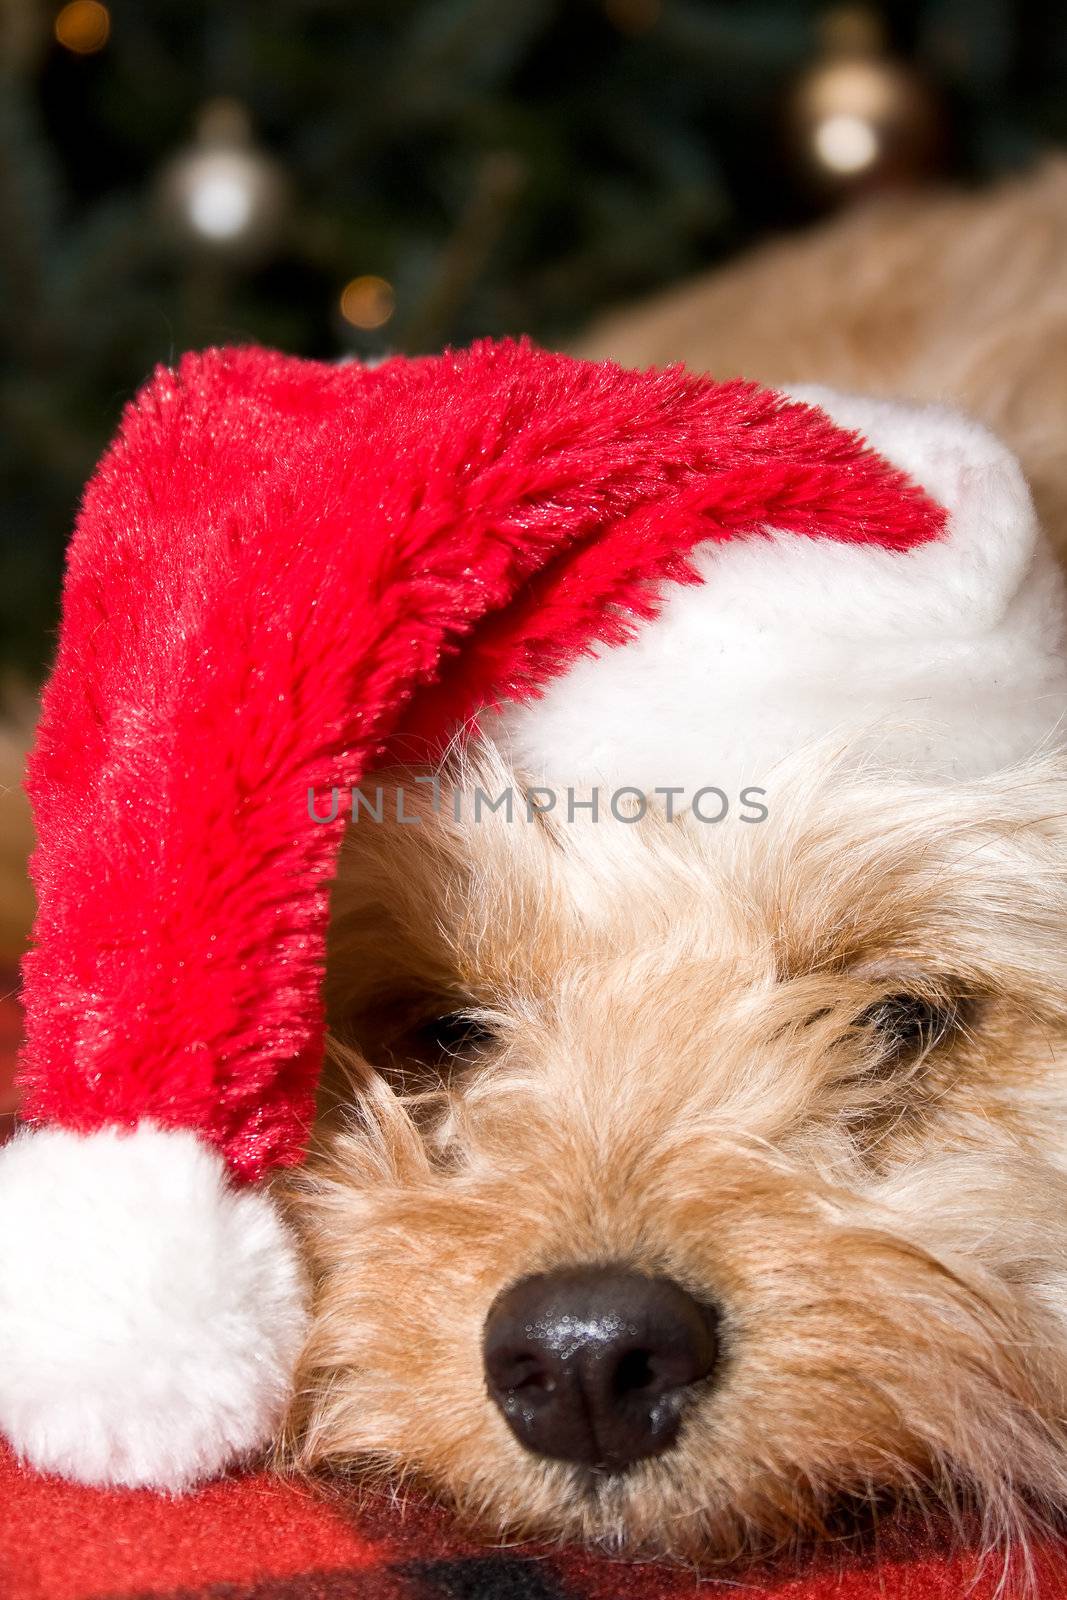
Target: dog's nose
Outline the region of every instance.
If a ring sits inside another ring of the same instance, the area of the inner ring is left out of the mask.
[[[499,1296],[487,1316],[483,1346],[488,1389],[520,1443],[538,1455],[615,1470],[668,1449],[675,1442],[684,1405],[694,1385],[712,1375],[718,1358],[717,1315],[672,1280],[605,1267],[581,1267],[522,1279]]]

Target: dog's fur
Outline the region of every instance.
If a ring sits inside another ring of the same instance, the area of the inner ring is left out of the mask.
[[[1057,762],[948,793],[841,771],[829,756],[783,776],[764,824],[574,823],[423,813],[420,825],[361,822],[349,844],[351,872],[338,890],[331,1003],[355,1112],[302,1179],[297,1207],[317,1274],[317,1310],[294,1424],[304,1462],[368,1459],[443,1485],[469,1515],[498,1529],[571,1535],[682,1554],[732,1557],[750,1544],[818,1527],[835,1499],[893,1487],[914,1495],[980,1502],[991,1538],[1019,1531],[1024,1501],[1067,1497],[1067,1273],[1065,1127],[1067,1115],[1067,815]],[[522,1451],[489,1401],[480,1362],[481,1327],[493,1298],[518,1275],[594,1260],[667,1274],[724,1309],[723,1373],[693,1405],[676,1450],[614,1479],[540,1461]],[[453,1057],[426,1049],[421,1019],[470,1006],[489,1034]],[[946,1033],[900,1044],[880,1003],[906,992],[942,1007]],[[496,794],[515,777],[497,768],[457,781]]]
[[[1067,827],[1067,764],[1052,751],[1027,770],[945,789],[852,767],[847,752],[810,751],[777,777],[769,819],[757,827],[649,817],[639,824],[451,819],[448,804],[415,827],[365,820],[352,831],[337,892],[329,997],[341,1086],[292,1205],[315,1271],[317,1300],[289,1440],[303,1464],[351,1462],[428,1480],[490,1530],[564,1536],[715,1560],[823,1528],[834,1504],[894,1491],[918,1502],[977,1506],[990,1542],[1017,1541],[1035,1513],[1067,1505]],[[601,332],[588,349],[641,362],[673,357],[774,382],[800,379],[969,402],[1013,442],[1034,476],[1045,517],[1067,547],[1067,475],[1061,459],[1067,314],[1061,287],[1067,232],[1067,175],[1053,167],[1019,190],[855,217]],[[521,1275],[590,1261],[667,1274],[722,1308],[725,1356],[718,1378],[693,1400],[676,1448],[615,1478],[539,1459],[521,1449],[489,1399],[481,1366],[482,1323],[497,1293]],[[423,1021],[468,1007],[485,1031],[452,1053],[427,1043]],[[520,781],[484,746],[447,781],[494,791]],[[898,1029],[902,994],[928,1003],[926,1031]]]
[[[1022,1539],[1036,1512],[1067,1506],[1067,789],[1067,762],[1049,754],[1030,769],[947,792],[855,772],[825,751],[779,777],[766,824],[513,822],[487,814],[478,826],[427,813],[423,788],[420,827],[363,822],[351,835],[338,888],[329,990],[334,1036],[318,1149],[289,1199],[316,1275],[316,1313],[288,1435],[289,1455],[307,1465],[350,1462],[432,1482],[490,1530],[570,1536],[712,1560],[821,1529],[835,1502],[894,1490],[925,1504],[978,1505],[990,1543]],[[853,215],[599,326],[579,353],[640,365],[672,360],[772,383],[806,382],[962,404],[986,420],[1020,454],[1053,542],[1067,553],[1067,163],[1052,163],[1029,181],[991,194],[895,202]],[[668,1273],[724,1311],[725,1357],[721,1378],[692,1407],[676,1449],[612,1480],[523,1452],[488,1399],[481,1368],[481,1324],[497,1291],[524,1273],[593,1259]],[[943,1035],[896,1046],[880,997],[923,995],[949,1020]],[[485,1021],[488,1036],[451,1057],[428,1042],[422,1021],[466,1005]],[[2,844],[14,884],[24,883],[25,809],[8,793]],[[515,780],[485,748],[452,781],[497,792]],[[15,950],[29,913],[9,894],[5,942]],[[22,748],[12,743],[2,770],[14,787]]]

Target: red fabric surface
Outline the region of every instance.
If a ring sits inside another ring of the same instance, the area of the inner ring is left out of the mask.
[[[992,1560],[980,1574],[974,1555],[948,1557],[910,1548],[905,1534],[887,1534],[881,1554],[848,1559],[830,1557],[801,1573],[733,1574],[716,1583],[672,1567],[628,1563],[578,1552],[522,1547],[493,1550],[455,1532],[442,1510],[414,1501],[400,1507],[384,1497],[353,1496],[257,1476],[215,1483],[186,1498],[172,1499],[142,1491],[103,1491],[78,1487],[23,1472],[6,1454],[0,1453],[0,1592],[6,1600],[106,1600],[156,1596],[161,1600],[384,1600],[696,1600],[721,1593],[742,1593],[746,1600],[945,1600],[967,1594],[974,1600],[994,1600],[1003,1569]],[[1051,1546],[1042,1546],[1035,1556],[1036,1600],[1057,1600],[1067,1592],[1067,1558]],[[1006,1589],[1006,1598],[1021,1593],[1021,1576]]]
[[[32,865],[40,905],[25,977],[24,1116],[83,1131],[145,1119],[202,1132],[244,1179],[301,1158],[323,1046],[321,987],[330,880],[345,823],[345,805],[326,826],[309,819],[306,795],[355,784],[389,739],[442,736],[488,700],[526,697],[594,641],[621,642],[654,607],[657,582],[695,580],[686,558],[697,542],[777,529],[904,549],[939,533],[945,513],[897,471],[816,411],[740,382],[720,384],[676,370],[641,374],[540,352],[527,345],[484,344],[471,351],[368,369],[300,361],[255,348],[190,355],[142,391],[88,489],[68,557],[58,658],[46,693],[28,780],[40,842]]]

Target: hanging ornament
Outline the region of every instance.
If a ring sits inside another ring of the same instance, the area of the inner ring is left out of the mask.
[[[160,174],[157,189],[159,211],[167,231],[183,245],[198,252],[249,265],[268,256],[282,234],[288,208],[289,186],[282,167],[255,144],[247,111],[236,101],[219,99],[207,103],[197,117],[195,142],[172,159]]]
[[[808,188],[827,198],[920,181],[936,167],[943,141],[943,125],[937,98],[917,70],[888,54],[884,24],[876,11],[860,5],[833,8],[820,21],[821,57],[795,83],[787,102],[787,133],[790,159]]]

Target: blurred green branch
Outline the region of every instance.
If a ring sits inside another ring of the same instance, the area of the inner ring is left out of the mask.
[[[259,339],[314,357],[422,350],[484,334],[529,332],[548,343],[563,340],[603,306],[709,264],[758,234],[800,220],[805,204],[791,186],[774,111],[783,88],[814,51],[819,5],[791,0],[255,0],[112,0],[110,39],[98,54],[77,56],[51,37],[59,0],[0,0],[0,473],[4,487],[0,564],[0,656],[40,673],[48,660],[62,550],[83,483],[128,398],[154,363],[206,342]],[[1031,10],[1000,0],[921,0],[884,10],[901,47],[923,58],[954,95],[957,165],[980,174],[1025,156],[1062,128],[1067,60],[1034,46]],[[190,140],[198,108],[218,95],[242,102],[261,147],[284,167],[293,201],[270,253],[243,261],[177,247],[160,224],[156,176]],[[343,285],[365,273],[389,280],[396,314],[376,331],[350,328],[338,310]]]

